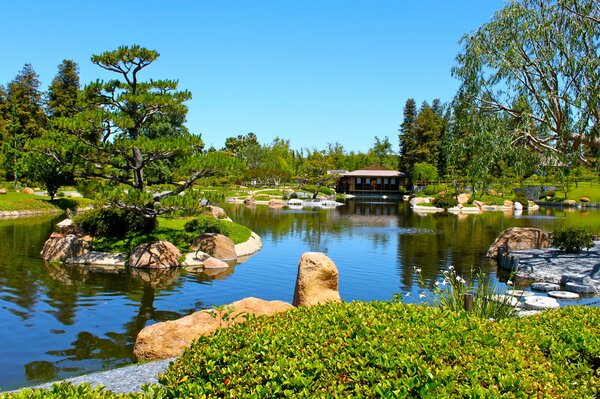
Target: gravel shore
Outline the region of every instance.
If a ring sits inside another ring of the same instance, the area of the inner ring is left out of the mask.
[[[121,393],[136,392],[140,392],[143,384],[152,384],[157,383],[157,378],[158,374],[164,372],[174,358],[164,360],[127,366],[107,371],[90,374],[30,387],[26,388],[37,388],[48,389],[55,383],[64,381],[72,383],[76,385],[86,383],[96,386],[103,386],[108,390]]]

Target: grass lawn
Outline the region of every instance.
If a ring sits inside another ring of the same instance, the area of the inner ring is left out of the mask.
[[[51,201],[49,196],[40,196],[15,192],[9,192],[5,195],[0,195],[0,211],[46,211],[65,210],[69,208],[73,209],[91,204],[93,201],[82,198],[58,198],[52,201]]]

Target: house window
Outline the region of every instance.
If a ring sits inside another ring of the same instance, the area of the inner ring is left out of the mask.
[[[377,184],[380,185],[381,183],[381,178],[377,178]]]
[[[356,178],[356,184],[361,184],[361,178]]]
[[[389,181],[389,179],[388,178],[384,178],[384,184],[387,185]]]
[[[365,182],[367,185],[370,184],[371,180],[370,178],[366,178],[365,181]]]
[[[392,185],[396,184],[396,179],[394,178],[391,179],[391,183]]]

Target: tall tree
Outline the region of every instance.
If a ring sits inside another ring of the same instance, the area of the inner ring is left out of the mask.
[[[47,141],[43,153],[61,161],[61,151],[69,150],[74,160],[78,160],[77,176],[98,178],[106,180],[114,185],[123,185],[129,188],[126,192],[115,191],[108,197],[113,206],[137,210],[149,219],[159,215],[195,203],[189,195],[181,197],[176,195],[186,190],[198,179],[214,172],[217,167],[229,165],[229,158],[217,152],[206,155],[200,154],[203,144],[201,138],[191,134],[182,126],[188,109],[183,103],[192,96],[188,91],[177,91],[177,82],[173,80],[141,80],[141,72],[159,58],[158,52],[134,45],[92,56],[92,62],[100,67],[117,75],[118,79],[93,82],[84,88],[82,99],[84,106],[75,116],[58,118],[57,138]],[[175,169],[173,172],[180,184],[173,191],[160,193],[148,193],[144,170],[164,161],[170,161]],[[183,204],[189,198],[191,202]]]
[[[389,169],[394,169],[398,163],[397,157],[392,148],[393,148],[387,136],[384,137],[384,139],[379,139],[379,137],[375,136],[375,142],[371,151],[378,164],[385,167]]]
[[[2,147],[3,161],[3,167],[7,178],[16,182],[28,173],[26,164],[24,161],[25,147],[29,140],[41,136],[46,127],[46,116],[42,107],[42,94],[39,89],[40,83],[37,75],[30,64],[26,64],[16,78],[8,84],[7,92],[8,124],[7,134]]]
[[[410,98],[406,101],[403,113],[403,121],[400,127],[399,131],[400,159],[399,170],[407,174],[412,169],[407,165],[405,164],[407,155],[416,145],[413,140],[411,135],[417,115],[416,103],[414,99]]]
[[[74,115],[78,112],[77,102],[80,89],[79,69],[77,64],[73,61],[69,60],[64,60],[58,67],[59,71],[49,87],[46,103],[47,111],[51,118],[66,117],[70,117]]]
[[[573,153],[586,163],[589,150],[600,148],[600,44],[600,7],[597,0],[513,0],[496,13],[492,20],[462,39],[463,50],[458,56],[453,75],[462,81],[461,91],[482,109],[505,114],[521,121],[515,128],[515,139],[524,140],[532,149],[552,155],[559,159]],[[529,107],[521,108],[513,106],[525,101]]]

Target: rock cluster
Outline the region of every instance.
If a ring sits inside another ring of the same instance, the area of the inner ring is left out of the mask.
[[[141,330],[136,339],[134,350],[135,358],[147,360],[164,359],[178,355],[192,343],[197,338],[214,333],[217,329],[228,327],[236,323],[244,322],[248,315],[270,315],[292,309],[296,306],[309,306],[329,301],[341,301],[338,290],[338,273],[335,264],[326,255],[319,253],[306,253],[301,258],[298,268],[298,276],[294,298],[294,305],[279,301],[267,301],[255,298],[247,298],[216,309],[199,311],[179,319],[171,321],[156,323]]]

